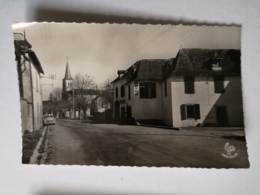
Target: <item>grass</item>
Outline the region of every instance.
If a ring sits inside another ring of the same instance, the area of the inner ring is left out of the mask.
[[[24,164],[28,164],[35,148],[36,148],[38,142],[41,137],[42,133],[42,129],[39,130],[34,132],[31,132],[27,130],[25,130],[22,138],[23,143],[23,147],[22,149],[23,153],[22,158],[22,163]]]
[[[45,145],[47,138],[47,131],[45,131],[45,134],[44,134],[42,142],[38,150],[38,153],[41,153],[39,154],[44,153],[45,149]]]

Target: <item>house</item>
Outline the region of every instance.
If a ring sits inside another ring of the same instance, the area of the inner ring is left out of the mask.
[[[66,109],[65,114],[66,117],[73,118],[82,118],[88,116],[93,116],[94,111],[95,112],[105,112],[106,109],[110,109],[110,105],[109,102],[106,102],[103,97],[103,93],[105,93],[105,90],[99,90],[90,85],[89,86],[88,88],[81,88],[73,87],[73,81],[74,79],[72,78],[68,62],[67,62],[66,66],[65,75],[62,81],[63,85],[62,92],[62,99],[67,102],[71,105]],[[73,110],[73,103],[74,105],[74,113]]]
[[[241,87],[240,62],[240,50],[228,50],[220,49],[216,50],[202,49],[181,49],[178,53],[175,58],[162,60],[140,60],[124,71],[118,71],[118,77],[112,82],[114,86],[114,107],[113,114],[114,118],[122,121],[126,121],[132,118],[141,123],[163,124],[174,127],[203,126],[243,126],[242,92]]]
[[[182,49],[178,52],[171,69],[162,83],[167,87],[162,87],[164,95],[165,93],[163,103],[164,112],[163,120],[165,124],[177,127],[198,126],[243,126],[243,116],[242,99],[240,65],[240,50],[234,50],[220,49],[216,50],[202,49]]]
[[[114,87],[114,98],[113,115],[115,120],[128,121],[134,118],[140,122],[161,123],[162,121],[162,98],[163,96],[161,88],[161,83],[163,79],[163,65],[166,64],[171,63],[173,59],[166,60],[162,59],[145,59],[136,62],[130,67],[126,70],[118,70],[118,76],[112,83]]]
[[[17,67],[19,84],[20,100],[21,107],[22,129],[23,133],[26,129],[31,132],[37,130],[39,130],[42,126],[42,99],[41,84],[40,75],[44,73],[40,62],[37,56],[33,50],[31,45],[26,39],[23,34],[18,33],[14,33],[14,40],[15,52]]]

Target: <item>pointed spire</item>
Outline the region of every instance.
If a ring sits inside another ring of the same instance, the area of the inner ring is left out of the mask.
[[[68,58],[67,56],[67,61],[66,68],[65,75],[64,79],[67,80],[73,80],[73,77],[72,79],[71,74],[68,62]]]

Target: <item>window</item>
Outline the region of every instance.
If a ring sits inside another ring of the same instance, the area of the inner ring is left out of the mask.
[[[213,59],[212,60],[211,67],[212,71],[221,71],[222,70],[221,63],[221,59],[219,58],[215,58]]]
[[[147,82],[145,83],[140,83],[140,98],[156,98],[156,83]]]
[[[118,98],[118,87],[116,87],[115,94],[116,98]]]
[[[188,94],[194,94],[194,79],[195,81],[194,76],[186,76],[184,77],[185,87],[185,93]]]
[[[200,108],[199,104],[189,104],[187,105],[182,105],[180,106],[181,116],[181,120],[190,119],[200,119]]]
[[[139,92],[139,83],[135,82],[134,85],[134,95],[137,96],[138,96]]]
[[[125,85],[121,86],[120,90],[121,94],[121,97],[125,97],[125,86],[123,86]]]
[[[224,77],[222,76],[215,76],[214,79],[214,85],[215,93],[224,93],[225,92],[224,87]]]
[[[131,97],[131,87],[132,86],[128,85],[128,98],[130,101]]]
[[[167,97],[167,80],[165,80],[164,83],[164,87],[165,97]]]

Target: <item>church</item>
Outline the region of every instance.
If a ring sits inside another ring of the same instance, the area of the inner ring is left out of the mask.
[[[69,65],[68,60],[67,61],[65,75],[62,81],[62,100],[67,103],[67,108],[68,109],[64,110],[65,116],[65,117],[70,118],[76,118],[83,119],[89,117],[98,116],[104,119],[105,115],[103,117],[102,113],[105,113],[105,111],[111,108],[110,104],[109,103],[104,96],[106,92],[106,90],[99,90],[96,85],[91,84],[87,85],[81,85],[84,87],[80,87],[76,83],[72,77]]]

